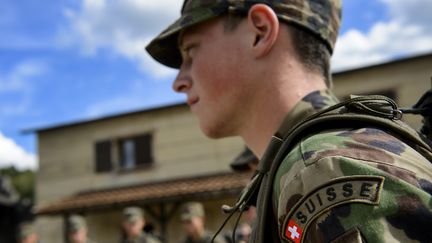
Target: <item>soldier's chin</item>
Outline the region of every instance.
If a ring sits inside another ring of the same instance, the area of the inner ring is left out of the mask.
[[[234,136],[234,134],[231,134],[227,132],[220,128],[200,125],[201,130],[208,138],[215,139],[223,138],[228,137]]]

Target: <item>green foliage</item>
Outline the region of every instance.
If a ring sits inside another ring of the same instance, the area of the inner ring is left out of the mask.
[[[34,172],[30,170],[20,171],[15,169],[15,167],[7,167],[9,168],[4,168],[0,169],[0,175],[5,176],[9,176],[11,180],[11,182],[15,189],[23,200],[25,198],[28,199],[32,202],[34,202],[35,192],[35,174]]]

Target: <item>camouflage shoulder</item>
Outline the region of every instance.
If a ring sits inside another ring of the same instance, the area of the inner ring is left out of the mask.
[[[294,242],[298,237],[311,242],[319,242],[335,240],[339,237],[346,239],[361,237],[368,242],[411,242],[415,240],[424,241],[432,236],[425,226],[432,222],[432,166],[402,142],[376,129],[366,128],[357,130],[333,131],[321,133],[304,139],[290,151],[281,165],[275,178],[273,203],[276,205],[281,239]]]
[[[283,185],[283,181],[290,179],[301,170],[308,166],[312,165],[321,158],[337,156],[342,156],[365,161],[379,163],[382,170],[385,167],[396,176],[409,181],[411,176],[403,175],[405,173],[396,173],[394,168],[400,168],[400,170],[409,171],[413,173],[419,178],[428,181],[432,180],[432,164],[418,152],[397,138],[379,129],[369,127],[358,129],[343,129],[324,131],[318,134],[311,135],[302,139],[297,145],[293,147],[279,167],[274,180],[274,190],[277,197],[280,193],[280,189]]]

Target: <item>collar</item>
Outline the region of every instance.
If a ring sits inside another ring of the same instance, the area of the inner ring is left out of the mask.
[[[275,135],[277,137],[282,139],[286,137],[291,128],[298,124],[309,116],[323,109],[335,104],[339,102],[339,101],[332,92],[333,91],[326,89],[328,90],[315,91],[310,93],[301,99],[288,114],[287,114],[278,130]]]

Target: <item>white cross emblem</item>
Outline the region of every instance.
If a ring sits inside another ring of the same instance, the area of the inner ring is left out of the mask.
[[[294,239],[299,238],[300,236],[300,235],[297,230],[297,227],[295,226],[290,227],[292,226],[288,227],[288,230],[291,234],[291,238]]]

